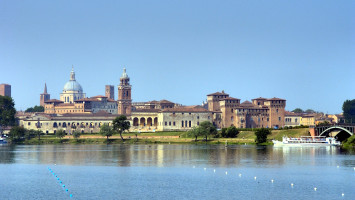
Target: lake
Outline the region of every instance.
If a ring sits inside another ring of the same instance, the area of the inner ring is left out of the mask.
[[[0,145],[0,199],[347,199],[355,199],[355,154],[344,151],[337,147],[261,147],[250,145],[231,145],[226,148],[222,145],[157,144],[147,145],[142,144],[136,145],[115,145]]]

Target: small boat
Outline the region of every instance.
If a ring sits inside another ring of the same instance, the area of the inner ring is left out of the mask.
[[[281,141],[276,140],[272,140],[272,141],[274,144],[274,146],[338,146],[342,144],[334,138],[333,137],[313,136],[302,136],[298,138],[289,138],[291,137],[284,136]]]

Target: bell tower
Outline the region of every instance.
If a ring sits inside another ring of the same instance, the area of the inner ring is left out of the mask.
[[[44,92],[41,94],[40,95],[40,106],[43,106],[44,107],[46,101],[50,100],[50,94],[47,93],[47,87],[45,82]]]
[[[129,84],[130,79],[126,73],[126,69],[124,67],[122,75],[120,78],[120,83],[118,86],[118,101],[117,99],[118,107],[118,114],[123,115],[131,115],[132,102],[131,95],[131,87],[130,82]]]

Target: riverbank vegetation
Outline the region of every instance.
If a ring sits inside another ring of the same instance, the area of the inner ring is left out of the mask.
[[[20,144],[120,144],[124,143],[128,144],[133,143],[145,144],[156,143],[175,143],[179,144],[186,143],[197,144],[201,143],[218,144],[225,144],[226,142],[229,144],[257,144],[256,140],[255,131],[260,129],[250,129],[246,131],[239,131],[232,128],[225,130],[221,130],[214,132],[214,130],[210,131],[214,134],[203,134],[194,136],[189,132],[180,132],[176,131],[172,132],[144,132],[140,133],[132,132],[126,132],[122,133],[123,141],[119,134],[114,131],[108,139],[107,135],[101,133],[91,134],[77,132],[78,134],[67,135],[63,137],[53,134],[43,135],[43,133],[35,130],[25,130],[23,133],[22,129],[15,128],[12,132],[16,136],[16,140],[13,140],[13,143]],[[309,134],[307,128],[298,128],[300,129],[276,130],[270,130],[271,134],[267,136],[267,142],[261,144],[272,144],[271,139],[281,139],[284,134],[290,137],[297,137]],[[34,133],[25,137],[26,132]],[[20,133],[15,133],[20,129]],[[11,140],[11,133],[9,136]],[[225,134],[225,136],[221,135]]]

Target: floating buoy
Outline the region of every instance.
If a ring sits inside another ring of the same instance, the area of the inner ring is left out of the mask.
[[[339,165],[337,165],[337,168],[339,168]]]
[[[354,166],[354,170],[355,172],[355,168]]]
[[[295,184],[291,183],[291,187],[295,186],[293,185]]]
[[[65,187],[64,183],[62,186],[63,187]]]
[[[239,177],[243,176],[241,175],[243,174],[239,173]]]
[[[206,168],[203,169],[206,170]]]
[[[275,181],[272,179],[271,182],[272,183]]]
[[[316,189],[318,188],[314,187],[314,191],[318,190]]]
[[[227,175],[228,173],[226,170],[225,174]]]
[[[70,197],[73,197],[72,193],[71,195],[70,193]]]
[[[66,189],[66,192],[68,192],[68,189]]]
[[[216,172],[215,168],[214,170],[214,174]]]
[[[254,179],[255,180],[258,178],[255,176]]]
[[[195,168],[195,166],[192,167]]]
[[[62,184],[62,181],[60,181],[60,184]]]
[[[342,196],[344,196],[344,193],[342,193]]]

